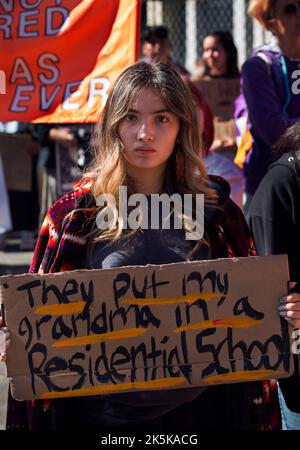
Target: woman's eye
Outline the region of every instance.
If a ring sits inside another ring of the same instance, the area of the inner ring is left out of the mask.
[[[156,121],[159,123],[164,123],[168,122],[168,118],[166,116],[160,115],[161,116],[156,116]]]
[[[136,115],[134,114],[130,114],[130,113],[126,115],[126,121],[133,122],[136,120]]]

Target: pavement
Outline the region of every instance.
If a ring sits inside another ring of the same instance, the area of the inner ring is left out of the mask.
[[[12,232],[7,235],[0,251],[0,275],[15,274],[27,273],[30,265],[33,254],[34,236],[29,234],[22,236],[22,233],[18,232]],[[24,247],[24,240],[25,238],[25,243],[29,249],[23,251],[22,246]]]

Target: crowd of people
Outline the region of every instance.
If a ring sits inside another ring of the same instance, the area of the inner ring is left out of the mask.
[[[57,142],[67,149],[79,148],[80,126],[35,126],[31,133],[40,145],[37,167],[44,168],[40,191],[43,199],[40,218],[43,223],[30,269],[32,273],[60,272],[65,267],[72,269],[108,268],[135,265],[160,264],[241,256],[288,254],[291,281],[296,283],[281,302],[278,313],[297,329],[300,325],[300,239],[297,230],[300,220],[299,198],[300,192],[300,98],[292,87],[294,72],[300,69],[300,6],[297,0],[250,0],[249,14],[274,35],[272,42],[257,48],[239,71],[237,50],[229,31],[215,31],[203,39],[203,53],[192,74],[173,58],[167,28],[163,26],[148,28],[142,36],[142,60],[122,72],[112,87],[98,125],[92,153],[89,144],[83,146],[82,177],[76,188],[76,195],[65,197],[64,203],[56,202],[58,196],[55,177],[54,147]],[[298,356],[294,355],[295,370],[292,376],[276,384],[273,380],[227,384],[209,387],[142,392],[53,400],[46,405],[40,400],[25,406],[9,399],[8,428],[52,429],[105,430],[113,427],[120,431],[159,430],[179,427],[181,431],[198,430],[300,429],[300,385]],[[120,222],[113,230],[98,230],[95,218],[98,210],[95,199],[102,194],[111,194],[118,200],[118,187],[125,184],[131,193],[154,194],[205,194],[205,238],[193,243],[184,239],[184,230],[148,230],[125,233]],[[227,135],[221,143],[214,140],[214,118],[209,105],[197,82],[211,79],[241,79],[241,94],[235,101],[235,116],[237,127],[236,163],[225,156],[224,149],[235,144]],[[7,350],[0,355],[2,361],[10,357],[9,332],[6,332]],[[88,126],[83,133],[85,142],[90,143],[91,130]]]

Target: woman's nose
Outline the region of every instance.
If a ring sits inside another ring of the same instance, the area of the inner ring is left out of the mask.
[[[138,140],[147,141],[145,142],[153,141],[154,135],[153,131],[153,127],[149,123],[145,122],[141,124],[141,125],[138,132]]]

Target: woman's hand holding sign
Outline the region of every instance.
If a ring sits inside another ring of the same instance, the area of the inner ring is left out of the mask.
[[[292,293],[287,296],[283,297],[280,301],[279,312],[279,314],[283,317],[289,322],[296,328],[300,328],[300,294],[296,293]]]

